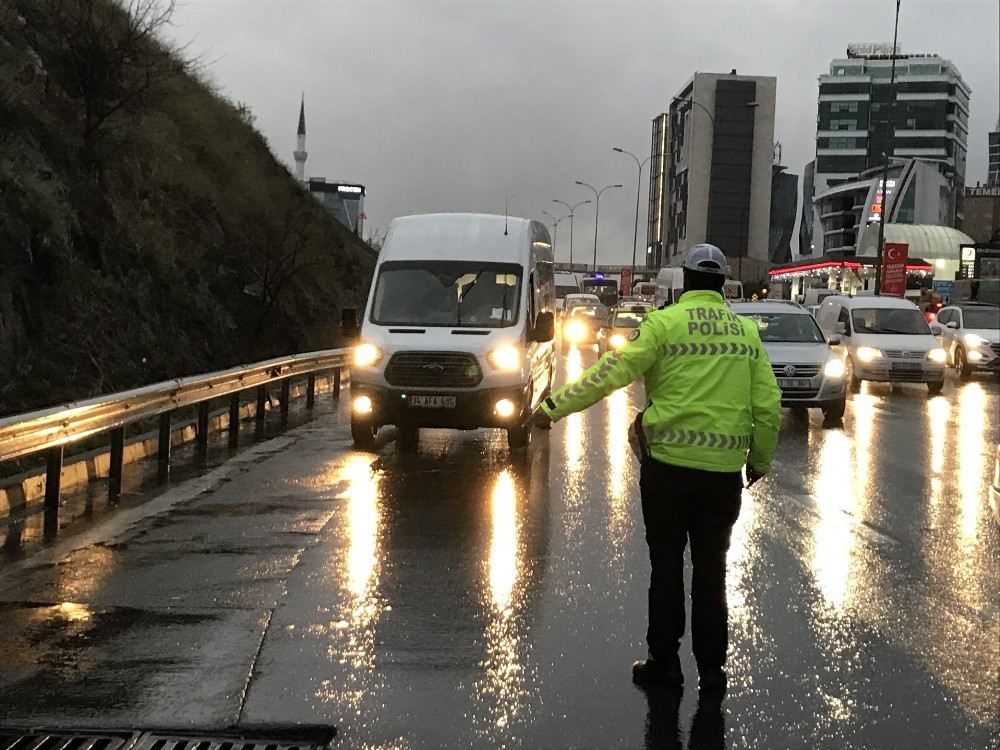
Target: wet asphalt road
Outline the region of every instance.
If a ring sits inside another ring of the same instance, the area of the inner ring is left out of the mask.
[[[923,386],[867,386],[851,399],[843,426],[824,427],[820,416],[785,415],[774,474],[746,495],[729,558],[731,619],[730,689],[722,702],[698,701],[689,639],[681,647],[688,687],[682,695],[644,693],[630,684],[630,663],[643,656],[648,566],[637,493],[637,467],[626,444],[627,424],[643,398],[637,385],[540,433],[527,456],[511,459],[501,433],[425,431],[412,455],[386,441],[377,455],[352,451],[344,413],[324,415],[140,504],[116,511],[17,561],[0,564],[0,724],[260,730],[293,723],[336,724],[339,747],[1000,748],[1000,529],[985,503],[994,443],[1000,438],[1000,388],[994,380],[961,385],[951,379],[943,396],[929,399]],[[560,368],[571,377],[596,356],[571,352]]]

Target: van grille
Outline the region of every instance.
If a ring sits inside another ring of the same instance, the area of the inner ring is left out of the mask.
[[[401,352],[393,355],[386,367],[385,376],[387,382],[394,386],[438,388],[465,388],[478,386],[482,379],[482,372],[474,356],[464,353],[438,352]]]
[[[927,355],[924,351],[890,350],[885,350],[886,357],[895,358],[922,359]]]

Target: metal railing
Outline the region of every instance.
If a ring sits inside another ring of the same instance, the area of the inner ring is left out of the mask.
[[[43,452],[46,458],[45,507],[45,532],[54,532],[57,528],[64,449],[66,445],[106,432],[110,432],[108,498],[114,502],[121,493],[126,426],[144,419],[159,418],[157,455],[161,478],[169,473],[171,446],[171,420],[173,412],[182,407],[198,406],[196,449],[202,456],[207,451],[210,400],[229,397],[228,439],[230,448],[236,448],[239,438],[241,393],[256,388],[256,431],[258,436],[263,434],[269,386],[281,385],[280,408],[282,425],[287,424],[292,379],[307,377],[306,406],[310,409],[314,407],[316,374],[333,371],[332,398],[339,398],[341,370],[349,365],[349,349],[334,349],[283,357],[206,374],[166,381],[127,391],[0,419],[0,463]]]

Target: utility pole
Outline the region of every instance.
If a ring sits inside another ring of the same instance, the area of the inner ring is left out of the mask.
[[[882,282],[882,266],[884,253],[885,235],[885,225],[888,218],[888,208],[887,189],[889,162],[894,152],[894,136],[895,124],[894,120],[895,102],[895,82],[898,35],[898,29],[899,13],[901,0],[896,0],[893,46],[891,54],[891,71],[889,91],[888,138],[889,136],[888,152],[882,154],[884,158],[880,189],[882,196],[881,211],[879,221],[874,291],[875,295],[880,295]]]

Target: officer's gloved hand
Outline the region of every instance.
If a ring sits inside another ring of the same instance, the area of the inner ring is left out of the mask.
[[[552,423],[550,417],[541,409],[535,413],[533,417],[533,422],[534,426],[544,430],[550,429]]]
[[[747,480],[746,487],[750,488],[758,481],[766,476],[766,472],[760,472],[750,465],[746,465],[746,476]]]

